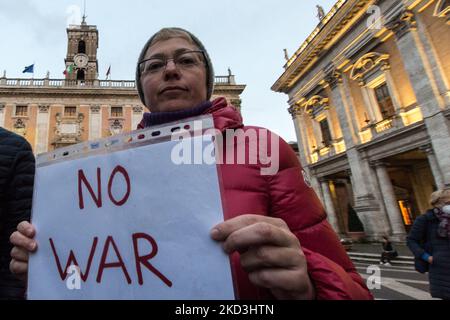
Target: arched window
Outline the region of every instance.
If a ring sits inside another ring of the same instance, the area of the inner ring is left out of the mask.
[[[445,16],[450,10],[450,0],[439,0],[437,4],[435,10],[435,15],[441,17],[445,17]]]
[[[84,70],[78,70],[77,73],[77,80],[81,80],[81,81],[85,80],[85,74]]]
[[[81,40],[80,40],[78,44],[78,53],[82,53],[85,54],[86,52],[86,46],[85,41]]]

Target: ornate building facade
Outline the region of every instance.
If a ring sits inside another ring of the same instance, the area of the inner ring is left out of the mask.
[[[364,238],[368,240],[377,240],[383,235],[390,235],[393,240],[403,241],[414,219],[428,208],[428,199],[431,192],[450,184],[450,2],[443,0],[339,0],[304,43],[286,63],[284,72],[272,87],[274,91],[286,93],[289,97],[289,111],[292,115],[297,135],[300,159],[311,178],[313,187],[322,200],[327,210],[331,224],[342,237]]]
[[[84,19],[81,25],[71,26],[67,29],[68,41],[65,63],[66,67],[65,79],[51,79],[48,73],[45,79],[16,79],[6,78],[6,71],[0,79],[0,126],[22,135],[26,138],[33,148],[35,154],[46,152],[56,148],[89,140],[105,137],[127,131],[135,130],[142,117],[144,110],[135,87],[135,81],[123,80],[99,80],[97,53],[99,37],[97,26],[87,25]],[[246,86],[237,84],[230,70],[228,76],[216,76],[213,97],[224,96],[234,105],[240,109],[241,105],[240,95]]]

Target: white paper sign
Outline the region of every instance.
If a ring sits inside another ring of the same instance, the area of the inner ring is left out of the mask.
[[[37,230],[38,251],[30,257],[28,299],[234,299],[234,294],[229,259],[218,244],[209,237],[211,227],[223,220],[223,214],[216,165],[177,165],[170,162],[171,150],[178,142],[169,142],[150,144],[119,151],[60,162],[37,168],[32,220]],[[211,144],[211,137],[194,137]]]

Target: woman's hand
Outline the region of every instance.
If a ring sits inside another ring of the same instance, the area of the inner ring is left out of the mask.
[[[429,256],[428,259],[429,264],[432,264],[433,262],[433,256]]]
[[[14,246],[11,251],[11,255],[12,259],[10,263],[10,271],[22,280],[26,280],[27,277],[29,253],[36,251],[37,247],[37,243],[33,239],[35,235],[35,228],[28,221],[23,221],[17,226],[17,230],[10,237],[10,241]]]
[[[287,225],[283,220],[259,215],[242,215],[216,225],[211,231],[211,237],[217,241],[222,241],[224,250],[229,254],[238,250],[242,267],[248,273],[250,281],[257,286],[268,288],[277,299],[314,299],[315,291],[307,271],[306,259],[297,238],[289,229]]]

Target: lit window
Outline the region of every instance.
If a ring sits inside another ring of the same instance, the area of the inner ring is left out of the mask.
[[[391,117],[395,114],[395,110],[392,99],[387,86],[386,83],[384,83],[374,89],[376,98],[378,103],[383,120]]]
[[[401,212],[404,224],[408,226],[412,225],[413,223],[411,211],[411,207],[408,201],[400,200],[398,203],[400,207]]]
[[[15,116],[27,116],[27,108],[28,110],[27,106],[16,106]]]
[[[326,118],[322,120],[319,123],[322,136],[322,142],[324,146],[328,146],[331,145],[332,138],[330,129],[329,124],[327,119]]]
[[[123,112],[122,107],[111,107],[111,117],[121,117],[123,116]]]

